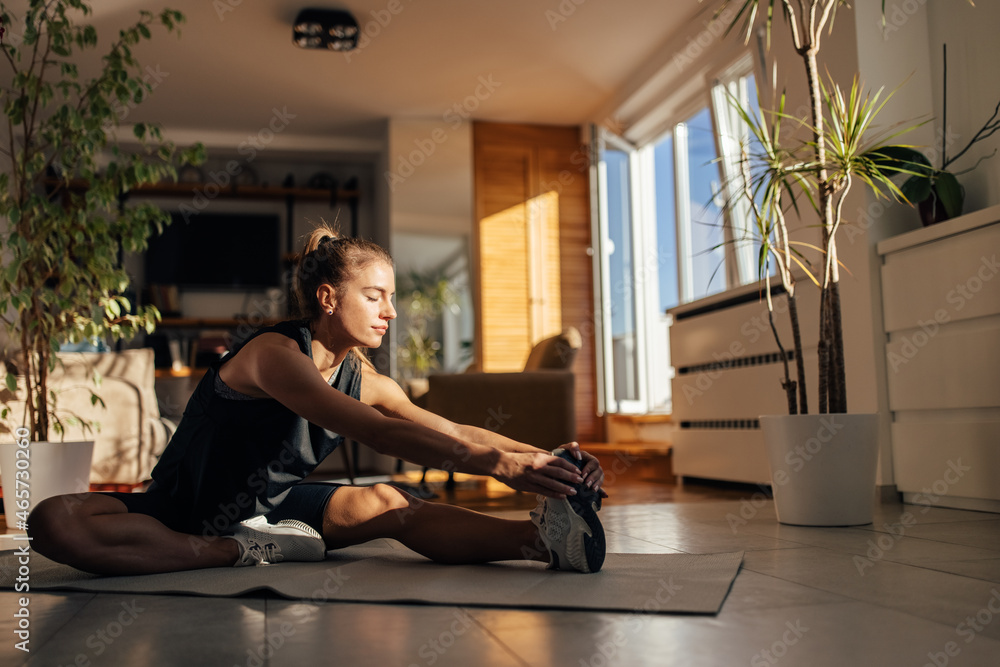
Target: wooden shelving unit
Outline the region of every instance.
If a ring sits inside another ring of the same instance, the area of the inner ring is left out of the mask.
[[[247,185],[230,185],[222,188],[213,183],[178,183],[164,182],[139,186],[130,191],[128,195],[161,196],[167,197],[192,196],[199,193],[206,194],[206,188],[211,186],[218,190],[211,193],[212,198],[218,197],[273,200],[283,200],[289,197],[311,201],[323,201],[334,200],[338,202],[356,201],[360,196],[360,190],[339,189],[335,190],[293,187]],[[88,183],[81,179],[72,179],[67,184],[59,179],[47,179],[45,185],[52,188],[64,187],[73,192],[84,192],[88,187]]]
[[[218,197],[269,200],[284,200],[289,197],[299,200],[348,202],[355,201],[360,197],[360,191],[340,189],[333,191],[329,190],[293,187],[267,186],[246,186],[232,185],[225,187],[215,186],[211,183],[162,183],[139,186],[130,192],[134,195],[176,197],[200,194],[210,195],[206,188],[214,186],[217,191],[210,194],[212,198]]]
[[[351,216],[350,232],[353,237],[358,234],[357,209],[361,192],[356,189],[318,189],[314,188],[231,184],[223,187],[213,183],[193,182],[163,182],[138,186],[126,194],[122,200],[135,196],[180,198],[201,196],[211,199],[234,199],[276,201],[285,201],[287,209],[287,217],[290,222],[293,218],[294,201],[329,202],[331,206],[342,203],[349,205]],[[60,179],[46,179],[45,184],[52,194],[57,194],[60,188],[70,192],[84,192],[88,187],[87,181],[80,179],[71,179],[68,183]],[[290,250],[291,237],[290,232],[287,241]]]
[[[207,318],[185,317],[169,317],[161,320],[157,325],[157,329],[235,329],[245,324],[255,328],[270,326],[283,320],[275,318],[262,319],[259,323],[237,318]]]

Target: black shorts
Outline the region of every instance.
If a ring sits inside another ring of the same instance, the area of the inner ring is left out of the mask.
[[[300,483],[292,487],[280,505],[266,515],[269,522],[274,523],[281,520],[292,519],[302,521],[322,534],[323,520],[326,508],[334,492],[343,485],[335,483]],[[183,516],[166,496],[157,492],[155,486],[145,493],[102,492],[100,494],[116,498],[125,504],[129,513],[136,513],[151,516],[175,531],[190,534],[200,534],[205,532],[204,520],[197,517]]]

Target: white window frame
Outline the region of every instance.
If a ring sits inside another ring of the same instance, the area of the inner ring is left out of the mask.
[[[653,345],[669,348],[668,341],[656,341],[658,323],[651,315],[659,306],[658,255],[656,248],[656,194],[653,150],[669,134],[673,140],[675,221],[679,303],[684,304],[694,301],[690,202],[687,194],[690,190],[686,120],[707,106],[712,122],[713,135],[720,160],[720,184],[735,183],[740,142],[746,140],[748,132],[729,105],[724,90],[728,89],[745,104],[749,94],[746,78],[756,74],[750,54],[744,54],[706,82],[704,93],[693,96],[684,104],[673,107],[672,122],[663,123],[661,131],[638,146],[604,128],[593,127],[591,133],[593,152],[591,175],[593,215],[592,228],[595,287],[595,329],[598,335],[598,409],[600,413],[640,414],[671,409],[669,398],[664,406],[651,406],[652,398],[669,394],[669,373],[653,374],[648,371]],[[602,154],[606,147],[625,152],[629,157],[635,306],[636,342],[635,347],[638,397],[633,400],[617,400],[615,396],[611,318],[611,293],[608,244],[607,173]],[[756,280],[756,257],[753,243],[732,241],[749,238],[749,207],[724,188],[720,195],[736,203],[735,207],[721,206],[726,244],[725,292]],[[661,382],[667,382],[666,392],[656,390]]]

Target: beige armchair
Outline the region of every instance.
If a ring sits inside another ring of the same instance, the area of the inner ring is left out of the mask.
[[[174,424],[160,417],[154,386],[155,376],[153,349],[147,348],[109,353],[59,353],[61,363],[50,378],[50,386],[58,394],[58,410],[61,415],[75,415],[99,425],[95,432],[84,433],[79,426],[67,426],[65,440],[95,440],[90,485],[136,485],[148,479],[151,470],[174,430]],[[16,416],[23,410],[23,394],[17,397],[4,389],[0,397]],[[103,399],[105,407],[91,403],[91,391]],[[95,371],[101,376],[101,385],[95,386],[92,379]]]

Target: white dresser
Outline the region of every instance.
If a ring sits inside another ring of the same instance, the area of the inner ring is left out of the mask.
[[[881,273],[888,377],[889,405],[893,415],[892,445],[896,484],[907,502],[1000,512],[1000,262],[1000,206],[996,206],[882,241],[876,247],[882,259]]]

